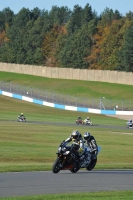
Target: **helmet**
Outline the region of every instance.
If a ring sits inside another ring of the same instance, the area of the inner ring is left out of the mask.
[[[88,140],[90,137],[90,133],[89,132],[85,132],[83,136],[85,140]]]
[[[91,118],[87,117],[88,120]]]
[[[79,131],[75,130],[73,131],[72,132],[71,136],[73,139],[77,139],[78,138],[80,134]]]
[[[23,113],[20,114],[23,115]]]

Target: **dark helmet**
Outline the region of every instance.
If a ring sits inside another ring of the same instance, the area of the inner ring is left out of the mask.
[[[83,136],[85,140],[88,140],[90,137],[90,133],[89,132],[85,132]]]
[[[80,134],[79,131],[75,130],[73,131],[72,132],[71,136],[73,139],[77,139],[78,138]]]

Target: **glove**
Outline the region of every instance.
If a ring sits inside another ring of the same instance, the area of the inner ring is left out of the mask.
[[[76,139],[72,139],[72,142],[76,141],[74,140]]]
[[[79,153],[82,153],[83,152],[83,148],[79,148]]]

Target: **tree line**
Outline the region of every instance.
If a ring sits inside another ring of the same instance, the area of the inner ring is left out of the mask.
[[[107,8],[98,16],[96,12],[92,10],[92,7],[88,4],[83,8],[76,4],[72,10],[65,6],[61,7],[53,6],[50,11],[44,10],[46,9],[41,10],[37,7],[32,10],[22,8],[16,15],[9,7],[0,11],[0,62],[14,63],[19,64],[38,65],[54,67],[71,68],[90,69],[111,70],[115,70],[133,72],[133,14],[131,11],[124,16],[122,16],[118,10],[113,11],[112,9]]]

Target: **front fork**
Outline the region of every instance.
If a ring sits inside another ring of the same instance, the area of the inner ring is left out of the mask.
[[[66,158],[67,157],[62,157],[62,155],[58,155],[59,156],[57,156],[59,160],[60,158],[60,167],[63,168],[65,164]]]

